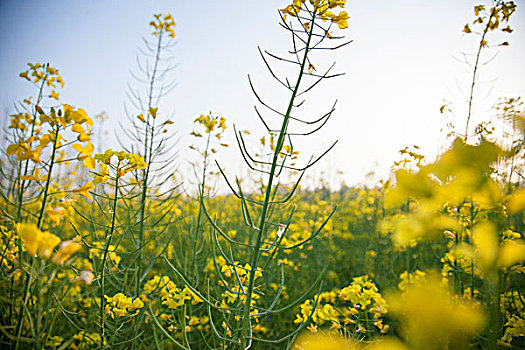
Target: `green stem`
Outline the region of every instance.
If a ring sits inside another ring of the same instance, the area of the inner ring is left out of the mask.
[[[149,174],[153,152],[152,147],[153,149],[154,124],[155,118],[150,116],[149,109],[152,107],[153,91],[158,65],[160,58],[161,46],[163,31],[161,30],[159,34],[154,65],[150,81],[148,99],[148,110],[145,129],[144,155],[147,166],[143,171],[141,200],[140,205],[140,216],[139,229],[138,246],[139,248],[136,269],[137,272],[135,288],[135,294],[138,295],[140,290],[142,263],[142,248],[144,231],[145,211],[147,196]],[[150,127],[150,119],[152,124]]]
[[[54,138],[53,147],[49,167],[45,187],[43,193],[42,205],[39,213],[37,227],[41,228],[48,196],[49,187],[51,180],[52,169],[54,164],[56,153],[58,139],[60,127],[57,123]]]
[[[478,68],[479,66],[479,62],[481,55],[481,51],[484,46],[485,37],[489,30],[491,21],[494,15],[495,11],[491,11],[487,24],[482,35],[476,56],[476,59],[474,67],[472,83],[471,84],[469,101],[468,108],[468,112],[465,130],[464,141],[466,142],[468,138],[468,130],[469,124],[471,117],[472,111],[472,107],[474,96],[474,90],[476,82]]]
[[[23,200],[23,196],[25,187],[26,180],[20,180],[20,177],[18,177],[19,185],[19,192],[17,204],[18,204],[17,211],[17,220],[22,221],[21,214]],[[44,86],[47,79],[47,73],[42,80],[42,84],[40,86],[39,91],[35,105],[38,105],[42,99],[42,95]],[[32,118],[33,116],[31,128],[30,138],[34,136],[35,129],[37,117],[36,115],[37,113],[36,108],[34,108]],[[29,160],[26,160],[24,169],[23,176],[27,175],[29,164]],[[21,248],[20,251],[21,253]]]
[[[115,181],[115,188],[113,201],[112,216],[112,220],[109,235],[106,235],[106,244],[104,249],[104,253],[101,266],[100,277],[100,307],[101,329],[100,333],[101,339],[100,348],[103,349],[105,341],[105,315],[104,311],[105,281],[105,271],[107,258],[110,244],[115,230],[116,214],[117,205],[118,197],[119,179],[118,170],[117,171],[117,175]],[[117,169],[120,167],[120,161],[117,166]]]
[[[317,8],[315,8],[312,16],[310,29],[304,51],[304,54],[297,80],[281,127],[279,137],[275,148],[267,185],[265,191],[265,199],[261,211],[260,221],[250,263],[251,267],[251,271],[249,271],[249,279],[247,291],[246,300],[244,307],[242,319],[241,334],[241,342],[240,346],[243,350],[247,348],[250,323],[250,314],[252,295],[254,287],[255,275],[257,269],[258,261],[260,254],[260,249],[265,228],[267,213],[269,209],[273,186],[273,182],[280,152],[283,146],[289,121],[295,98],[298,92],[299,88],[304,72],[310,47],[311,40],[313,33],[315,17],[317,12]]]
[[[206,172],[208,164],[208,153],[210,142],[211,134],[211,130],[208,134],[204,155],[202,173],[199,197],[200,195],[199,205],[199,209],[197,219],[195,225],[194,231],[193,242],[192,259],[191,264],[194,271],[195,285],[199,284],[198,283],[197,256],[197,246],[198,234],[200,230],[200,227],[202,215],[202,207],[204,200],[205,196],[204,191],[205,193]]]

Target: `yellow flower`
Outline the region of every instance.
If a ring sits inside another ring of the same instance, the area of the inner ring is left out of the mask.
[[[29,71],[26,71],[21,73],[20,72],[19,77],[24,78],[30,81],[31,81],[31,80],[28,75],[29,73]]]
[[[105,164],[110,164],[111,160],[111,158],[114,154],[114,151],[110,149],[108,149],[102,154],[97,154],[93,157],[97,160]]]
[[[517,190],[511,194],[506,198],[506,202],[508,209],[510,213],[517,213],[524,210],[525,208],[525,188],[522,188]]]
[[[99,164],[100,170],[100,172],[95,175],[95,178],[93,182],[95,185],[99,183],[106,183],[109,178],[109,173],[107,165],[105,163],[101,163]]]
[[[498,266],[503,267],[509,267],[521,262],[525,260],[525,241],[521,240],[510,240],[506,242],[500,247],[498,261]]]
[[[61,265],[68,259],[76,252],[81,248],[81,245],[79,241],[75,239],[76,240],[71,240],[65,241],[61,243],[60,248],[54,255],[52,259],[52,262],[58,265]]]
[[[27,251],[31,255],[36,257],[37,250],[41,258],[49,258],[53,250],[60,242],[60,238],[48,232],[42,232],[35,224],[25,223],[21,223],[17,225],[17,231],[22,240]]]
[[[54,248],[60,243],[60,238],[46,231],[42,232],[39,239],[39,245],[38,250],[39,254],[42,258],[46,258],[46,259],[50,257]]]
[[[128,297],[122,293],[116,293],[113,297],[109,297],[106,295],[104,295],[107,305],[106,303],[105,309],[106,313],[110,314],[112,318],[116,318],[128,315],[132,316],[137,314],[139,309],[140,309],[145,305],[139,298],[135,298],[134,300],[130,297]],[[133,314],[130,314],[135,311],[137,311]]]
[[[66,210],[65,208],[61,207],[57,207],[53,208],[49,206],[48,206],[45,211],[46,215],[56,224],[54,225],[59,225],[63,215]]]
[[[331,19],[333,23],[335,23],[340,27],[338,28],[343,29],[348,28],[348,24],[347,21],[349,18],[349,17],[346,11],[341,11],[339,15],[335,16]]]
[[[151,107],[148,109],[148,113],[154,118],[156,118],[158,109],[158,107]]]
[[[79,124],[75,123],[72,127],[71,130],[79,134],[77,138],[78,141],[82,142],[86,142],[90,140],[90,134],[85,132],[83,127]]]
[[[174,32],[175,23],[173,18],[171,14],[167,14],[163,15],[159,14],[155,14],[154,16],[155,20],[149,22],[149,24],[156,30],[152,33],[156,36],[158,36],[159,32],[159,31],[163,31],[167,32],[169,37],[174,38],[175,36],[175,30]]]
[[[32,224],[18,224],[17,229],[18,233],[22,240],[29,254],[35,256],[38,248],[38,243],[41,232],[36,225]]]
[[[405,293],[397,293],[387,298],[392,312],[401,320],[401,333],[412,347],[419,349],[437,349],[445,348],[450,343],[468,335],[473,335],[482,328],[484,322],[482,313],[471,304],[466,302],[458,302],[452,298],[437,276],[429,276],[425,282],[409,287]]]
[[[79,144],[74,144],[72,147],[80,153],[77,155],[77,159],[79,160],[83,160],[88,157],[92,154],[94,150],[94,147],[89,141],[85,147],[83,147]]]
[[[51,98],[53,98],[57,100],[59,99],[59,94],[53,90],[52,90],[49,96]]]
[[[21,180],[27,180],[32,181],[41,182],[45,180],[47,176],[47,174],[41,175],[40,170],[37,168],[35,168],[33,175],[29,175],[23,176],[20,177]]]
[[[292,350],[347,350],[358,349],[357,345],[336,332],[320,332],[304,332],[297,338],[292,347]]]
[[[94,273],[92,271],[86,270],[84,270],[80,272],[79,276],[72,280],[72,282],[83,281],[88,285],[91,285],[95,277]]]
[[[95,186],[91,184],[91,181],[88,181],[88,182],[79,188],[73,190],[72,192],[74,192],[78,193],[91,200],[92,201],[93,199],[89,191],[95,188]]]
[[[73,107],[69,105],[65,104],[63,107],[64,111],[64,118],[67,122],[72,121],[77,124],[81,124],[85,123],[91,126],[93,125],[93,123],[92,119],[88,117],[86,112],[81,108],[79,108],[75,111]]]

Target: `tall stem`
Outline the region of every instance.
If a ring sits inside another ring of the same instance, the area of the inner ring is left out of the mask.
[[[17,205],[18,203],[17,212],[17,220],[22,221],[21,214],[22,209],[23,205],[23,196],[25,188],[25,180],[21,180],[19,175],[18,179],[19,183],[19,191]],[[47,79],[47,75],[45,75],[40,86],[39,91],[35,105],[38,105],[42,99],[42,95],[44,86]],[[37,112],[35,107],[33,111],[33,116],[30,135],[29,136],[30,138],[34,136],[35,129],[37,117],[36,116]],[[29,160],[26,160],[24,170],[22,176],[28,175],[27,174],[29,166]],[[23,250],[19,249],[20,253]]]
[[[112,214],[112,218],[110,231],[108,235],[106,235],[106,244],[104,249],[104,253],[101,266],[100,277],[100,307],[101,329],[101,341],[100,346],[101,350],[104,346],[105,334],[105,315],[104,311],[105,281],[105,271],[107,258],[110,245],[114,232],[115,228],[117,204],[118,198],[119,181],[118,170],[117,175],[115,181],[115,188],[113,201]],[[117,166],[117,170],[120,167],[120,161]]]
[[[43,220],[46,205],[48,197],[49,186],[51,181],[51,177],[53,166],[55,162],[56,152],[60,126],[57,122],[56,129],[54,135],[54,139],[52,152],[46,181],[45,187],[44,189],[42,203],[38,218],[37,226],[40,228]]]
[[[477,74],[482,48],[484,47],[486,34],[488,33],[490,27],[489,26],[494,15],[495,11],[491,11],[487,24],[483,32],[478,49],[476,56],[475,64],[474,66],[473,77],[470,90],[469,102],[468,107],[468,112],[465,130],[464,139],[465,143],[468,139],[468,133],[469,123],[471,118],[472,112],[472,108],[474,96],[474,90],[477,78]]]
[[[202,207],[205,195],[206,173],[207,168],[208,164],[208,152],[210,143],[211,135],[211,130],[208,134],[205,150],[204,152],[203,167],[201,176],[200,191],[199,195],[201,200],[199,200],[199,209],[197,218],[194,229],[193,246],[191,265],[194,270],[195,279],[195,283],[198,284],[197,258],[197,244],[198,234],[200,230],[200,226],[202,215]]]
[[[142,263],[142,249],[144,230],[145,213],[147,196],[149,174],[153,152],[153,142],[155,118],[149,114],[149,110],[152,106],[154,84],[160,58],[161,47],[163,31],[161,29],[158,39],[154,65],[151,76],[148,97],[148,112],[146,121],[146,125],[144,147],[144,159],[148,166],[143,171],[142,186],[142,190],[140,204],[140,217],[139,228],[138,247],[139,247],[137,263],[137,272],[135,288],[135,294],[138,295],[140,290]]]
[[[288,105],[286,113],[284,117],[277,143],[274,152],[270,171],[267,186],[265,190],[265,199],[262,206],[259,226],[257,232],[256,240],[253,249],[250,263],[251,267],[251,271],[249,271],[249,279],[245,304],[243,312],[241,332],[241,349],[246,350],[248,342],[248,333],[250,325],[250,311],[256,271],[260,254],[260,250],[262,239],[264,235],[267,213],[269,209],[275,172],[277,166],[279,155],[283,146],[289,121],[295,98],[299,90],[300,83],[302,79],[304,72],[310,47],[311,40],[313,33],[315,17],[317,12],[317,8],[315,8],[312,16],[310,29],[304,51],[304,54],[297,80]]]

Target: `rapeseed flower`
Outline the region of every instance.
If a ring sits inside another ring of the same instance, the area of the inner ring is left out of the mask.
[[[471,303],[458,301],[453,298],[437,276],[429,276],[425,282],[411,286],[406,291],[393,294],[387,298],[392,314],[401,320],[400,332],[408,344],[415,349],[443,349],[453,342],[457,344],[469,340],[465,337],[476,334],[484,325],[483,313]]]
[[[63,263],[67,260],[75,253],[79,250],[81,249],[81,244],[79,241],[75,239],[76,240],[70,240],[62,242],[59,249],[54,255],[52,259],[52,262],[58,265],[63,265]]]
[[[135,316],[144,305],[140,298],[133,299],[130,297],[128,297],[122,293],[118,293],[111,297],[106,296],[108,295],[104,295],[106,302],[105,309],[106,313],[110,314],[112,318],[116,318],[126,316]]]
[[[60,242],[60,238],[48,232],[42,232],[35,224],[27,223],[21,223],[17,225],[17,231],[28,253],[35,257],[38,251],[39,256],[43,258],[49,258],[51,255],[53,250]]]

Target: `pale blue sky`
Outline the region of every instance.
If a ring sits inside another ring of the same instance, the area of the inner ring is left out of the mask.
[[[269,80],[263,63],[258,56],[257,46],[280,54],[289,47],[289,35],[279,27],[277,9],[285,6],[288,1],[278,0],[253,1],[249,0],[209,1],[157,0],[148,1],[56,0],[0,0],[0,78],[3,84],[0,94],[2,126],[14,103],[32,93],[30,85],[18,77],[27,62],[49,62],[60,71],[65,82],[60,101],[84,108],[91,116],[105,110],[111,117],[110,125],[116,125],[118,120],[124,120],[125,84],[132,81],[129,71],[136,68],[135,58],[142,37],[150,35],[148,24],[154,13],[171,12],[176,22],[176,42],[173,53],[178,66],[172,74],[179,84],[161,103],[160,111],[174,114],[175,128],[179,131],[180,165],[191,155],[186,150],[193,119],[202,113],[222,114],[241,129],[250,129],[258,139],[258,121],[253,112],[254,100],[246,76],[250,73],[267,99],[278,101],[282,91]],[[354,43],[333,53],[337,70],[347,74],[313,91],[314,110],[325,111],[338,98],[337,110],[322,133],[299,146],[307,155],[339,138],[337,148],[311,174],[318,174],[322,169],[343,170],[348,184],[362,182],[369,171],[375,171],[381,176],[386,176],[393,161],[398,159],[397,150],[413,144],[421,146],[423,152],[433,156],[439,148],[440,107],[445,99],[455,102],[457,130],[463,131],[466,106],[459,89],[468,85],[471,75],[467,66],[459,61],[463,53],[472,54],[476,48],[476,37],[464,35],[461,30],[466,22],[474,20],[472,8],[477,2],[462,0],[423,1],[419,0],[348,1],[349,29],[343,32]],[[511,24],[515,31],[507,38],[511,46],[488,51],[487,58],[498,52],[495,60],[481,70],[481,81],[492,81],[481,86],[475,117],[487,117],[487,111],[498,97],[525,95],[525,16],[519,6]],[[220,156],[239,173],[239,151],[232,147]],[[107,138],[108,147],[115,147],[111,138]],[[232,143],[232,129],[228,129],[228,139]]]

